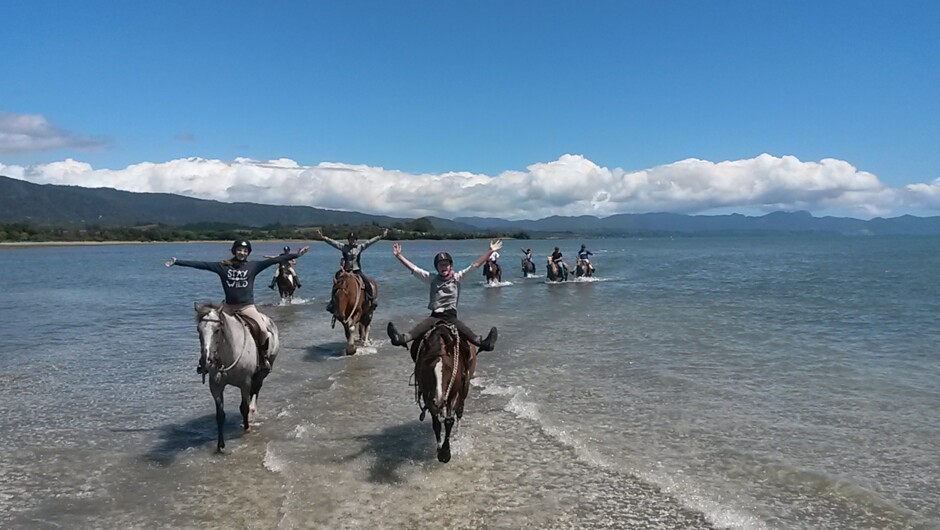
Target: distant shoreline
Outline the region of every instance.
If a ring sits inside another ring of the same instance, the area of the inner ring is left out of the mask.
[[[0,248],[31,247],[85,246],[103,246],[126,245],[178,244],[227,243],[231,242],[228,240],[182,240],[180,241],[56,241],[34,242],[0,242]],[[252,240],[258,242],[304,242],[307,240],[283,239],[273,239],[269,240]]]

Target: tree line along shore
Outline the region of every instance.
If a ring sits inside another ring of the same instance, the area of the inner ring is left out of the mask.
[[[431,239],[458,239],[499,238],[530,239],[529,233],[521,232],[508,233],[497,231],[457,232],[435,230],[432,224],[424,219],[384,227],[377,224],[359,225],[330,225],[303,227],[278,224],[260,227],[250,227],[218,223],[202,223],[193,225],[171,226],[156,224],[133,226],[102,226],[90,225],[75,227],[40,226],[27,223],[0,224],[0,243],[59,243],[156,242],[227,241],[238,239],[261,240],[313,240],[315,231],[318,227],[328,237],[343,241],[351,231],[360,239],[367,239],[382,233],[385,228],[389,228],[389,238],[400,240]]]

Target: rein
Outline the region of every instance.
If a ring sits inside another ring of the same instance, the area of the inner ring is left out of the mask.
[[[243,343],[236,356],[234,361],[228,366],[219,367],[217,371],[219,377],[223,375],[237,365],[246,350],[247,342],[246,335],[243,333]],[[224,328],[224,322],[220,319],[212,319],[202,318],[200,322],[209,322],[220,323]],[[214,353],[218,356],[219,345],[216,344]],[[250,336],[250,330],[247,331],[247,336]]]

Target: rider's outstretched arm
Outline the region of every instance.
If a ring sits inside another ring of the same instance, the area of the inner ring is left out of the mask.
[[[388,233],[387,227],[383,232],[383,233],[372,238],[368,240],[362,244],[362,250],[364,250],[378,241],[386,237]]]
[[[400,263],[402,263],[409,271],[414,272],[418,267],[409,260],[402,255],[401,250],[401,243],[394,243],[392,249],[393,253]]]

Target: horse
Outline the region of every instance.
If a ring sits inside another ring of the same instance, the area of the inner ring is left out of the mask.
[[[595,269],[589,260],[578,259],[576,269],[576,277],[591,277],[594,275]]]
[[[437,457],[440,462],[447,463],[451,460],[450,441],[452,430],[463,414],[465,400],[469,392],[469,382],[475,370],[477,349],[469,343],[465,337],[459,335],[455,325],[440,321],[424,336],[413,342],[411,348],[411,355],[415,362],[414,375],[416,390],[415,398],[421,409],[420,420],[423,421],[426,413],[431,412],[432,426],[437,442]],[[441,429],[442,422],[444,427],[444,434],[442,438]]]
[[[556,263],[549,257],[547,264],[547,277],[548,281],[556,282],[559,281],[567,281],[568,277],[568,272],[567,267],[565,267],[563,263],[560,265]]]
[[[250,431],[250,425],[257,408],[257,397],[268,372],[261,370],[258,348],[248,326],[238,318],[222,311],[219,305],[194,303],[201,346],[201,355],[207,362],[210,390],[215,403],[218,434],[217,449],[220,453],[225,446],[223,431],[225,415],[223,404],[223,391],[227,385],[238,386],[241,391],[240,411],[243,419],[244,431]],[[273,366],[279,347],[279,337],[277,328],[273,321],[265,316],[266,330],[269,334],[268,358]]]
[[[522,258],[521,262],[522,272],[523,277],[527,277],[527,276],[535,274],[536,268],[534,262],[530,259],[526,258]]]
[[[497,263],[488,259],[483,268],[483,274],[485,278],[487,283],[501,283],[501,266]]]
[[[374,308],[367,300],[365,288],[361,276],[353,272],[340,269],[336,277],[333,292],[333,300],[334,314],[332,323],[334,327],[337,320],[341,322],[343,326],[347,343],[345,351],[347,355],[354,355],[358,349],[353,336],[354,329],[358,331],[358,342],[363,345],[368,339]],[[373,295],[373,301],[377,300],[377,286],[374,280],[369,279]]]
[[[297,287],[295,284],[294,279],[287,269],[282,267],[279,271],[276,280],[279,293],[282,303],[286,300],[287,304],[292,302],[292,297]]]

